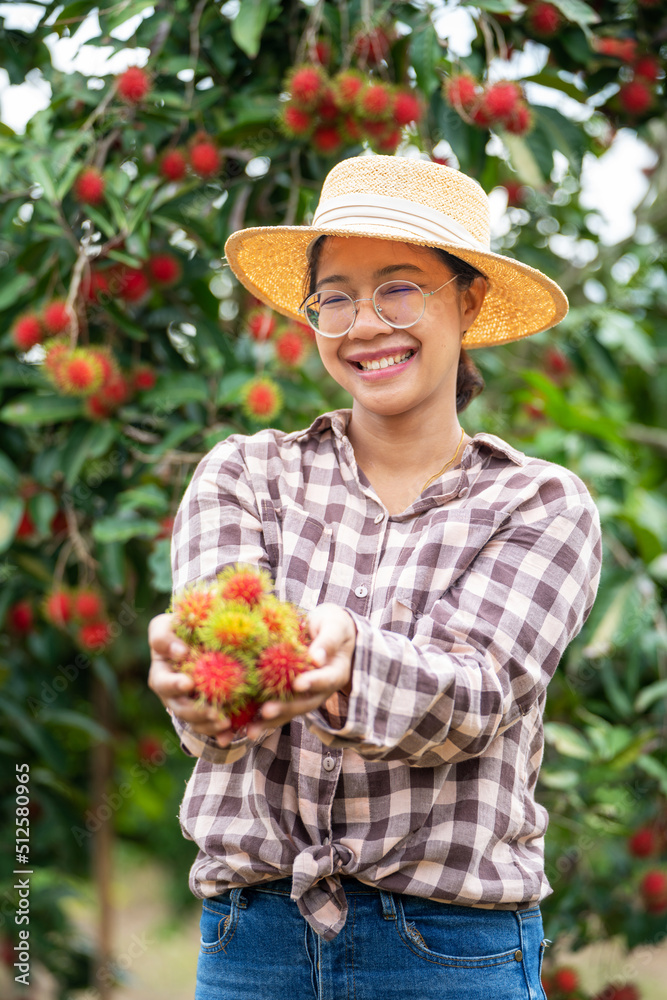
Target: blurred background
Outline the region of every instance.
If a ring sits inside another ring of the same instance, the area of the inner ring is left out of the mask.
[[[497,433],[525,452],[563,464],[583,478],[599,505],[604,534],[604,573],[594,613],[565,656],[550,689],[539,799],[550,810],[546,866],[554,892],[543,905],[549,948],[543,975],[549,1000],[659,1000],[667,974],[667,766],[665,711],[667,691],[667,496],[667,282],[664,259],[667,213],[665,82],[667,14],[661,0],[491,0],[399,3],[260,0],[78,3],[0,3],[0,667],[3,868],[0,872],[0,995],[7,1000],[183,1000],[193,995],[198,946],[198,906],[186,887],[194,846],[179,833],[178,808],[191,768],[147,683],[147,622],[170,603],[170,534],[180,499],[200,457],[226,436],[272,426],[293,430],[350,401],[323,371],[307,328],[288,322],[240,289],[221,259],[226,235],[247,225],[309,222],[326,172],[341,158],[367,152],[431,158],[477,177],[491,198],[493,248],[546,271],[567,290],[572,310],[557,329],[502,348],[473,352],[487,386],[462,417],[465,430]],[[29,986],[15,981],[28,954],[18,931],[29,928]],[[29,879],[29,912],[13,886]]]

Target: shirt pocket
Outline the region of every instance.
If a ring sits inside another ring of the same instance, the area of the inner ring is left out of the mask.
[[[307,611],[316,606],[327,577],[332,537],[332,529],[324,521],[301,508],[288,505],[276,506],[269,501],[262,501],[262,517],[265,545],[275,584],[275,591],[278,599],[290,601]]]
[[[467,511],[457,510],[449,512],[440,509],[431,519],[428,525],[418,532],[413,548],[407,560],[400,568],[394,593],[393,615],[395,620],[406,621],[406,610],[414,618],[420,618],[430,613],[435,602],[450,589],[468,568],[507,517],[506,512],[478,509]]]

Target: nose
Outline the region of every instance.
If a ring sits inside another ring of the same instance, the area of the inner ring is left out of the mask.
[[[371,297],[356,300],[356,312],[355,321],[347,336],[351,339],[370,340],[379,334],[392,332],[393,328],[376,313]]]

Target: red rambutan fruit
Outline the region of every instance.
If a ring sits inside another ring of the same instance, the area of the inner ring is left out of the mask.
[[[45,598],[43,606],[43,612],[46,619],[53,624],[59,627],[63,627],[72,617],[72,602],[70,594],[65,590],[59,589],[51,592]]]
[[[312,669],[312,665],[307,656],[305,649],[297,647],[289,642],[283,642],[264,649],[257,660],[257,674],[262,693],[262,697],[266,699],[274,698],[285,699],[292,694],[294,679],[300,674]]]
[[[198,632],[206,623],[211,612],[215,605],[217,594],[217,589],[209,583],[203,584],[199,583],[185,588],[172,600],[171,610],[175,616],[173,631],[188,644],[192,642],[198,637]]]
[[[74,185],[74,195],[77,201],[95,206],[99,204],[104,200],[105,182],[103,177],[100,171],[93,167],[86,167],[79,174]]]
[[[58,387],[64,394],[76,396],[87,396],[97,391],[101,387],[103,375],[102,367],[99,361],[88,348],[77,348],[70,352],[69,356],[60,363],[58,373],[59,383]]]
[[[28,351],[36,344],[41,342],[45,334],[40,318],[36,313],[27,313],[20,317],[16,320],[12,329],[12,337],[17,348],[22,351]]]
[[[35,535],[37,530],[33,520],[28,509],[25,508],[22,516],[17,528],[15,537],[22,540],[31,538]]]
[[[364,85],[365,81],[364,77],[359,73],[353,70],[347,70],[339,73],[334,77],[332,86],[333,90],[335,103],[340,110],[351,110],[355,105],[358,97]]]
[[[641,1000],[641,995],[638,989],[634,984],[628,983],[618,986],[611,984],[603,988],[602,992],[592,1000]]]
[[[246,726],[258,718],[260,706],[255,700],[251,699],[243,703],[242,707],[226,713],[233,730],[239,730]]]
[[[272,584],[270,576],[264,570],[236,565],[226,567],[217,577],[217,583],[219,595],[222,599],[247,605],[252,608],[271,592]]]
[[[247,318],[246,323],[247,329],[251,337],[257,341],[264,341],[270,339],[276,330],[277,324],[276,318],[264,307],[262,307],[251,311]]]
[[[69,328],[71,320],[71,311],[63,300],[53,300],[44,307],[42,314],[42,323],[48,334],[53,335],[57,335],[66,332]]]
[[[110,626],[107,621],[101,620],[87,623],[81,626],[78,632],[78,640],[82,647],[87,650],[95,652],[100,651],[110,644],[113,639]]]
[[[525,188],[519,181],[511,180],[506,180],[502,186],[506,189],[508,201],[508,206],[515,207],[519,207],[525,203]]]
[[[616,59],[625,63],[629,63],[633,61],[636,55],[637,43],[634,39],[611,37],[594,37],[593,45],[595,49],[599,54]]]
[[[56,388],[61,388],[61,369],[63,364],[70,354],[69,344],[65,340],[59,339],[50,343],[46,348],[44,363],[44,371],[47,377]]]
[[[312,144],[316,151],[325,155],[331,155],[339,149],[342,143],[342,134],[336,126],[328,125],[320,125],[314,131],[312,137]]]
[[[572,372],[572,367],[569,360],[565,354],[555,347],[551,347],[545,353],[545,366],[549,375],[558,380],[568,377]]]
[[[487,87],[483,99],[483,105],[487,114],[492,121],[497,120],[504,121],[512,116],[516,109],[518,103],[521,99],[521,89],[517,84],[510,81],[501,81]]]
[[[323,39],[318,39],[314,47],[313,55],[314,61],[323,66],[327,66],[331,59],[331,48],[328,42]]]
[[[135,390],[140,391],[150,390],[155,386],[157,378],[156,374],[149,366],[142,366],[135,369],[131,376],[133,384]]]
[[[538,2],[531,5],[526,15],[526,19],[533,32],[540,37],[546,38],[551,37],[557,33],[563,23],[563,19],[560,11],[550,3]]]
[[[162,518],[159,523],[160,525],[160,531],[156,537],[156,540],[172,537],[175,520],[175,516],[168,516]]]
[[[281,601],[271,595],[263,600],[260,609],[260,613],[269,633],[271,643],[276,644],[283,641],[301,642],[301,622],[297,609],[287,602]]]
[[[392,112],[393,96],[389,88],[380,83],[371,83],[363,88],[357,99],[356,105],[359,115],[365,119],[377,121],[386,120]]]
[[[645,81],[639,77],[624,84],[620,89],[618,95],[618,100],[622,107],[628,114],[633,116],[646,114],[653,102],[653,95],[651,90]]]
[[[575,969],[568,967],[562,967],[554,971],[552,978],[552,983],[556,989],[564,993],[571,993],[578,989],[579,983],[579,976]]]
[[[420,100],[414,91],[406,90],[400,90],[395,96],[392,111],[392,117],[395,124],[400,127],[419,121],[422,111]]]
[[[290,103],[285,106],[282,113],[281,122],[283,130],[288,136],[298,138],[306,135],[313,129],[314,121],[312,114]]]
[[[275,348],[276,356],[282,363],[288,367],[297,367],[303,359],[306,352],[306,344],[302,336],[294,330],[288,329],[275,339]]]
[[[634,64],[633,68],[636,77],[639,77],[649,82],[653,83],[657,81],[661,75],[662,71],[662,67],[660,61],[650,54],[646,54],[639,57]]]
[[[88,589],[79,589],[74,592],[71,599],[71,608],[73,616],[82,621],[92,621],[100,619],[104,612],[104,603],[100,595],[95,591]]]
[[[208,178],[217,174],[221,168],[222,160],[219,152],[215,144],[208,139],[201,138],[190,147],[189,156],[192,168],[201,178]]]
[[[533,125],[533,117],[529,107],[524,101],[519,101],[516,106],[512,115],[504,121],[504,126],[507,131],[516,135],[523,135],[530,131]]]
[[[116,377],[118,373],[118,369],[116,361],[111,352],[107,347],[92,347],[87,349],[91,356],[99,363],[102,373],[102,386],[106,385]]]
[[[355,117],[351,114],[345,114],[339,122],[339,129],[344,138],[348,142],[355,143],[360,141],[362,137],[362,131],[360,126]]]
[[[118,294],[125,302],[138,302],[144,298],[150,291],[150,285],[148,279],[142,270],[127,267],[123,267],[116,272],[118,289]]]
[[[316,107],[315,112],[321,123],[334,122],[339,118],[340,110],[335,100],[335,95],[333,89],[328,86],[323,93],[321,98]]]
[[[402,138],[400,129],[390,129],[376,141],[376,148],[379,153],[388,154],[393,154],[396,150],[400,143]]]
[[[247,670],[245,665],[222,651],[206,651],[182,665],[181,669],[190,674],[194,680],[195,690],[205,701],[222,710],[243,703],[250,691]]]
[[[173,285],[179,281],[181,277],[182,271],[180,263],[176,257],[170,254],[159,254],[151,257],[148,262],[148,271],[150,276],[156,284],[165,287]]]
[[[447,100],[456,110],[460,111],[469,112],[478,99],[479,85],[475,78],[468,74],[459,74],[451,77],[447,82],[445,86],[445,95]]]
[[[96,302],[105,297],[109,297],[109,284],[107,278],[106,273],[102,271],[92,270],[89,277],[84,278],[81,285],[82,293],[88,302]]]
[[[164,753],[164,749],[162,743],[156,736],[142,736],[137,743],[137,755],[140,762],[145,763],[151,763],[158,758],[159,754]]]
[[[25,600],[20,600],[9,607],[7,615],[8,619],[8,624],[15,633],[26,634],[31,631],[33,623],[33,613],[32,608],[29,602]]]
[[[51,535],[56,536],[61,532],[68,529],[68,521],[65,512],[60,508],[55,514],[51,520],[49,528]]]
[[[628,840],[628,848],[629,852],[632,856],[640,858],[649,857],[659,853],[661,846],[661,839],[656,829],[650,826],[644,826],[637,829]]]
[[[368,31],[364,31],[357,34],[354,40],[354,54],[360,62],[372,68],[377,66],[388,57],[391,45],[391,40],[386,30],[380,26]]]
[[[187,161],[184,155],[180,150],[173,149],[165,152],[160,161],[159,168],[159,172],[165,179],[176,182],[182,180],[187,171]]]
[[[304,110],[311,110],[319,101],[326,85],[326,76],[320,66],[308,64],[295,68],[287,81],[287,87],[294,103]]]
[[[143,68],[136,67],[130,67],[117,78],[117,91],[120,97],[129,104],[136,104],[141,102],[148,92],[150,88],[150,79],[147,73]]]
[[[667,874],[659,869],[652,869],[645,874],[641,882],[641,892],[643,897],[647,900],[659,898],[664,896],[667,900]]]
[[[242,407],[247,416],[252,418],[261,423],[268,423],[276,417],[282,406],[282,395],[278,386],[274,381],[266,377],[257,377],[248,381],[242,389]]]

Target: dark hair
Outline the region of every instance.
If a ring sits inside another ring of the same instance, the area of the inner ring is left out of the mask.
[[[466,350],[462,347],[460,353],[457,375],[456,394],[456,405],[457,413],[461,413],[484,388],[484,381],[480,372]],[[422,249],[432,254],[451,271],[456,278],[456,286],[460,293],[466,291],[477,277],[485,277],[482,273],[472,265],[440,248],[414,245],[416,249]],[[304,284],[304,298],[311,294],[315,289],[317,270],[323,246],[327,236],[320,236],[307,249],[307,266]]]

